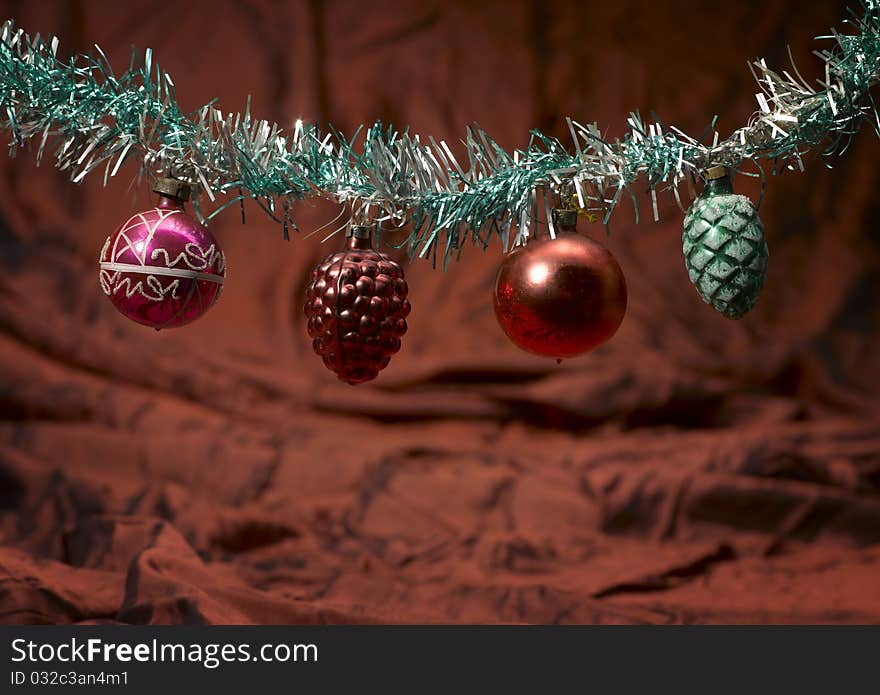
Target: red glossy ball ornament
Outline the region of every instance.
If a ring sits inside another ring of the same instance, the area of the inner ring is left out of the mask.
[[[172,179],[158,179],[153,190],[160,195],[156,208],[135,214],[106,239],[100,258],[100,284],[105,294],[121,313],[135,322],[158,329],[183,326],[202,316],[218,299],[225,279],[226,261],[217,241],[210,231],[184,211],[184,202],[189,196],[189,188],[185,183]]]
[[[563,227],[556,239],[535,240],[508,255],[499,269],[495,282],[494,305],[497,318],[506,335],[519,347],[534,354],[561,359],[575,356],[591,350],[611,338],[620,326],[626,311],[627,299],[626,283],[620,265],[604,246],[575,232],[572,225]]]
[[[312,279],[307,291],[304,307],[308,331],[315,353],[321,357],[326,367],[337,374],[339,379],[353,385],[374,379],[401,347],[401,338],[407,330],[406,318],[410,311],[410,304],[407,298],[408,289],[401,266],[386,255],[370,248],[372,227],[353,225],[348,230],[348,249],[329,256],[313,270]]]

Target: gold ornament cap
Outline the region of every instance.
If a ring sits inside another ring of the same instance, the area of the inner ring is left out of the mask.
[[[723,178],[729,175],[726,167],[722,165],[716,165],[709,168],[705,171],[705,177],[706,181],[711,181]]]
[[[169,177],[160,177],[155,180],[152,189],[153,192],[175,198],[183,202],[189,199],[191,191],[190,185],[186,182],[181,180]]]

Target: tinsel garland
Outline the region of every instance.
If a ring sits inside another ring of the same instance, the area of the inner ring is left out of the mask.
[[[568,197],[574,207],[599,216],[606,224],[623,195],[640,176],[647,179],[657,220],[657,191],[670,191],[681,207],[679,185],[715,164],[739,171],[749,162],[771,161],[774,167],[803,168],[802,155],[817,148],[824,157],[842,153],[866,116],[880,135],[880,122],[870,90],[880,76],[880,0],[862,0],[862,13],[845,20],[856,32],[819,37],[836,42],[832,50],[815,51],[825,64],[825,77],[814,90],[795,69],[776,73],[761,60],[754,63],[759,109],[746,124],[722,141],[712,123],[707,130],[710,144],[656,121],[647,125],[637,113],[630,114],[627,135],[610,143],[602,138],[598,126],[567,119],[573,142],[573,153],[558,140],[533,131],[527,148],[508,153],[477,125],[468,127],[463,141],[468,163],[459,164],[447,143],[376,124],[347,137],[330,127],[325,133],[317,125],[298,121],[292,133],[249,113],[225,114],[212,102],[189,114],[180,109],[171,77],[157,65],[149,48],[140,62],[133,55],[128,70],[116,77],[105,54],[96,46],[97,55],[76,55],[65,62],[57,57],[58,38],[31,38],[7,20],[0,33],[0,125],[12,131],[11,155],[28,141],[36,142],[39,162],[51,140],[57,166],[78,183],[90,172],[102,169],[105,184],[129,159],[140,158],[140,176],[172,176],[186,180],[216,204],[209,218],[246,197],[254,199],[288,231],[294,201],[320,195],[351,207],[352,214],[411,226],[408,246],[413,255],[450,258],[470,239],[484,246],[497,233],[505,249],[524,240],[538,216],[540,190]],[[196,213],[204,218],[195,195]]]

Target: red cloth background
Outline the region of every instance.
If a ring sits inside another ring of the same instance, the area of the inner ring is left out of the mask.
[[[642,196],[642,224],[635,226],[628,202],[615,214],[609,246],[627,274],[631,308],[617,337],[591,355],[559,364],[522,354],[505,340],[492,315],[491,288],[501,249],[470,249],[444,273],[419,260],[407,266],[413,310],[403,350],[375,383],[355,388],[337,382],[310,351],[299,309],[310,267],[340,244],[305,236],[338,214],[333,204],[309,201],[294,210],[301,233],[290,242],[254,205],[243,227],[235,210],[222,215],[214,227],[230,261],[225,295],[207,316],[187,329],[157,333],[123,320],[97,288],[97,258],[103,239],[134,210],[148,206],[147,189],[129,190],[131,167],[103,190],[98,173],[78,187],[27,151],[0,159],[0,616],[3,622],[263,623],[274,622],[880,622],[880,363],[878,142],[867,126],[831,172],[813,157],[806,172],[771,178],[762,210],[772,256],[768,282],[759,306],[742,322],[727,321],[702,304],[682,268],[679,210],[664,197],[659,225],[650,222],[650,198]],[[530,126],[565,137],[564,114],[619,137],[629,111],[638,108],[698,135],[716,112],[722,134],[742,125],[756,106],[747,60],[761,56],[785,68],[789,43],[803,74],[820,77],[812,37],[841,22],[841,2],[468,2],[329,0],[171,3],[78,1],[65,3],[0,3],[28,32],[60,35],[62,55],[100,44],[119,71],[128,66],[130,46],[153,47],[187,108],[220,96],[223,110],[240,110],[251,92],[254,112],[289,126],[297,117],[335,124],[347,132],[378,117],[454,142],[475,119],[509,148],[526,144]],[[737,179],[738,191],[756,195],[757,186]]]

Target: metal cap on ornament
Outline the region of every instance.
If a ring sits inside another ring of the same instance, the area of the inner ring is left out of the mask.
[[[348,240],[348,249],[370,249],[372,245],[372,240],[374,232],[376,228],[376,223],[368,224],[357,223],[351,222],[346,231],[346,236]]]
[[[704,175],[706,180],[709,181],[720,179],[728,176],[728,172],[726,167],[722,165],[714,165],[706,170]]]
[[[567,231],[576,231],[578,215],[577,210],[568,208],[557,208],[552,211],[553,222],[556,229]]]
[[[183,202],[187,201],[190,197],[191,191],[190,185],[186,182],[172,177],[160,177],[155,180],[152,188],[152,192],[171,197]]]
[[[552,230],[571,232],[576,232],[578,217],[578,212],[573,203],[576,199],[575,187],[570,181],[557,185],[552,185],[544,190],[545,200],[549,200],[552,206],[549,223]]]
[[[371,239],[376,226],[375,224],[357,224],[353,223],[348,226],[346,233],[346,237],[353,237],[361,239]]]

